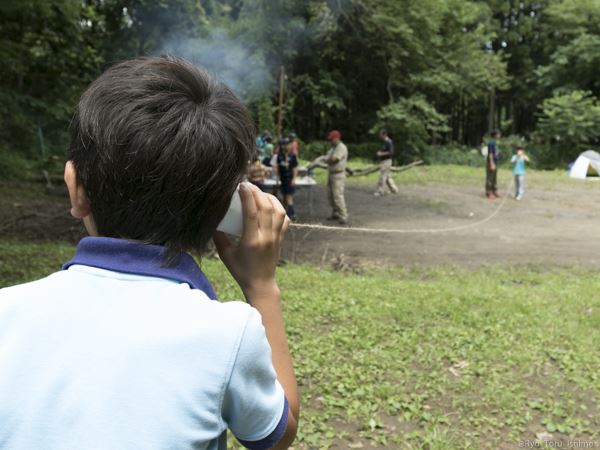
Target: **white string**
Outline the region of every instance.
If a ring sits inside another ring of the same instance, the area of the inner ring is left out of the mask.
[[[509,192],[512,188],[512,180],[511,180],[503,197],[501,202],[491,214],[485,218],[476,222],[463,225],[445,228],[429,229],[395,229],[377,228],[355,227],[350,227],[332,226],[319,224],[301,223],[292,223],[290,227],[297,228],[303,228],[342,231],[351,231],[367,233],[384,233],[407,234],[424,234],[443,233],[455,231],[459,231],[479,226],[485,224],[497,215],[503,207],[509,195]]]

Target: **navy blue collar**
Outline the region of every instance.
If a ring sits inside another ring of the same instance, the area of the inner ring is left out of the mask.
[[[121,239],[101,237],[85,237],[79,242],[74,258],[62,266],[64,271],[71,266],[78,264],[124,273],[150,276],[169,279],[189,284],[194,289],[202,290],[210,299],[216,300],[217,297],[210,283],[191,256],[186,253],[180,253],[170,265],[165,265],[166,248],[162,246],[144,244]]]

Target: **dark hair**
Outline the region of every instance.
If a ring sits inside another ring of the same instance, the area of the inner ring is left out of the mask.
[[[98,234],[102,236],[123,238],[167,246],[170,256],[179,251],[203,249],[227,210],[232,196],[245,171],[246,165],[254,150],[254,127],[245,107],[229,88],[204,70],[182,59],[170,56],[135,58],[110,68],[91,84],[81,98],[70,127],[69,159],[74,163],[78,182],[84,186]]]
[[[382,128],[379,130],[379,134],[384,134],[382,135],[388,136],[388,132],[387,129],[383,128]]]
[[[522,145],[518,145],[516,148],[517,152],[519,150],[524,150],[524,146]]]
[[[492,137],[496,137],[500,135],[500,130],[498,129],[493,129],[490,134]]]

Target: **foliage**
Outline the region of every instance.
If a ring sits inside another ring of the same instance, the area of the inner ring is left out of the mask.
[[[565,45],[558,48],[553,54],[549,65],[539,67],[537,73],[543,86],[555,89],[559,92],[582,89],[591,91],[596,96],[600,95],[600,80],[596,73],[600,65],[600,36],[585,34],[581,34]]]
[[[30,166],[29,162],[26,160],[18,153],[10,152],[4,147],[0,145],[0,179],[23,179],[27,173]]]
[[[592,96],[590,92],[580,91],[573,91],[562,95],[557,95],[544,101],[541,108],[542,109],[538,127],[540,135],[548,142],[559,151],[558,155],[562,161],[572,160],[585,148],[600,143],[600,104],[597,98]]]
[[[531,135],[537,130],[538,110],[547,99],[573,91],[589,91],[597,98],[600,92],[596,69],[600,63],[600,3],[596,0],[392,0],[170,0],[26,0],[19,2],[0,2],[0,56],[4,63],[0,69],[0,140],[10,151],[41,158],[64,152],[67,126],[77,99],[90,81],[113,62],[134,56],[170,52],[185,56],[217,73],[250,105],[260,129],[274,129],[279,68],[286,68],[284,129],[295,131],[306,141],[322,138],[330,128],[341,129],[346,142],[363,142],[373,138],[371,131],[383,124],[391,128],[404,147],[405,160],[422,155],[431,144],[477,146],[490,128],[500,127],[508,134]],[[545,155],[563,156],[554,146]]]
[[[597,351],[600,320],[599,280],[596,271],[583,269],[560,269],[527,267],[462,269],[449,267],[427,268],[365,268],[363,276],[302,266],[288,265],[279,271],[288,336],[302,396],[302,418],[295,449],[360,448],[503,448],[533,437],[531,430],[590,441],[597,439],[600,428],[600,356]],[[72,256],[74,247],[64,244],[34,244],[0,240],[0,286],[31,280],[59,270],[60,264]],[[201,264],[222,299],[241,299],[241,293],[220,262],[208,259]]]
[[[375,134],[379,128],[387,128],[393,135],[397,136],[396,146],[401,144],[404,150],[402,154],[405,159],[419,155],[427,143],[439,139],[440,134],[450,130],[446,123],[446,117],[439,113],[423,96],[412,96],[387,105],[377,113],[377,122],[375,127],[370,130]]]
[[[479,167],[483,167],[485,164],[485,159],[482,155],[479,149],[474,149],[466,146],[452,145],[438,145],[436,146],[429,146],[424,149],[422,153],[423,160],[426,164],[435,165],[461,165]]]
[[[268,98],[263,98],[257,105],[257,112],[258,132],[262,133],[268,130],[274,137],[276,129],[275,116],[276,110],[273,106],[271,102]]]
[[[86,83],[98,68],[99,61],[97,49],[92,46],[87,31],[80,23],[83,12],[79,3],[63,0],[47,1],[29,0],[21,2],[0,2],[0,21],[2,25],[0,37],[0,57],[3,62],[0,69],[0,143],[10,143],[15,149],[31,154],[33,148],[37,148],[39,134],[46,134],[46,145],[59,144],[51,138],[53,128],[66,129],[73,105],[81,91],[82,83]]]
[[[582,33],[600,34],[600,3],[596,0],[559,0],[550,2],[546,11],[554,28],[569,36],[576,36]]]

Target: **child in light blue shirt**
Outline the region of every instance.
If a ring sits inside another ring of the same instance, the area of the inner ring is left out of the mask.
[[[515,196],[515,200],[521,200],[524,194],[525,180],[525,170],[526,164],[530,161],[528,156],[524,153],[524,147],[518,146],[516,149],[516,154],[512,156],[511,161],[513,168],[513,174],[515,178],[515,189],[516,187]]]
[[[283,321],[281,295],[275,276],[281,242],[290,223],[278,199],[242,181],[255,144],[254,125],[245,107],[229,88],[206,71],[178,57],[135,58],[110,67],[83,93],[71,123],[69,153],[64,173],[73,217],[82,220],[89,236],[80,241],[73,259],[49,277],[0,290],[0,449],[5,450],[227,450],[227,429],[248,449],[286,450],[295,438],[299,413],[299,397]],[[190,252],[202,250],[212,236],[222,261],[239,286],[247,302],[221,302]],[[241,201],[243,230],[238,243],[217,230],[237,189]]]

